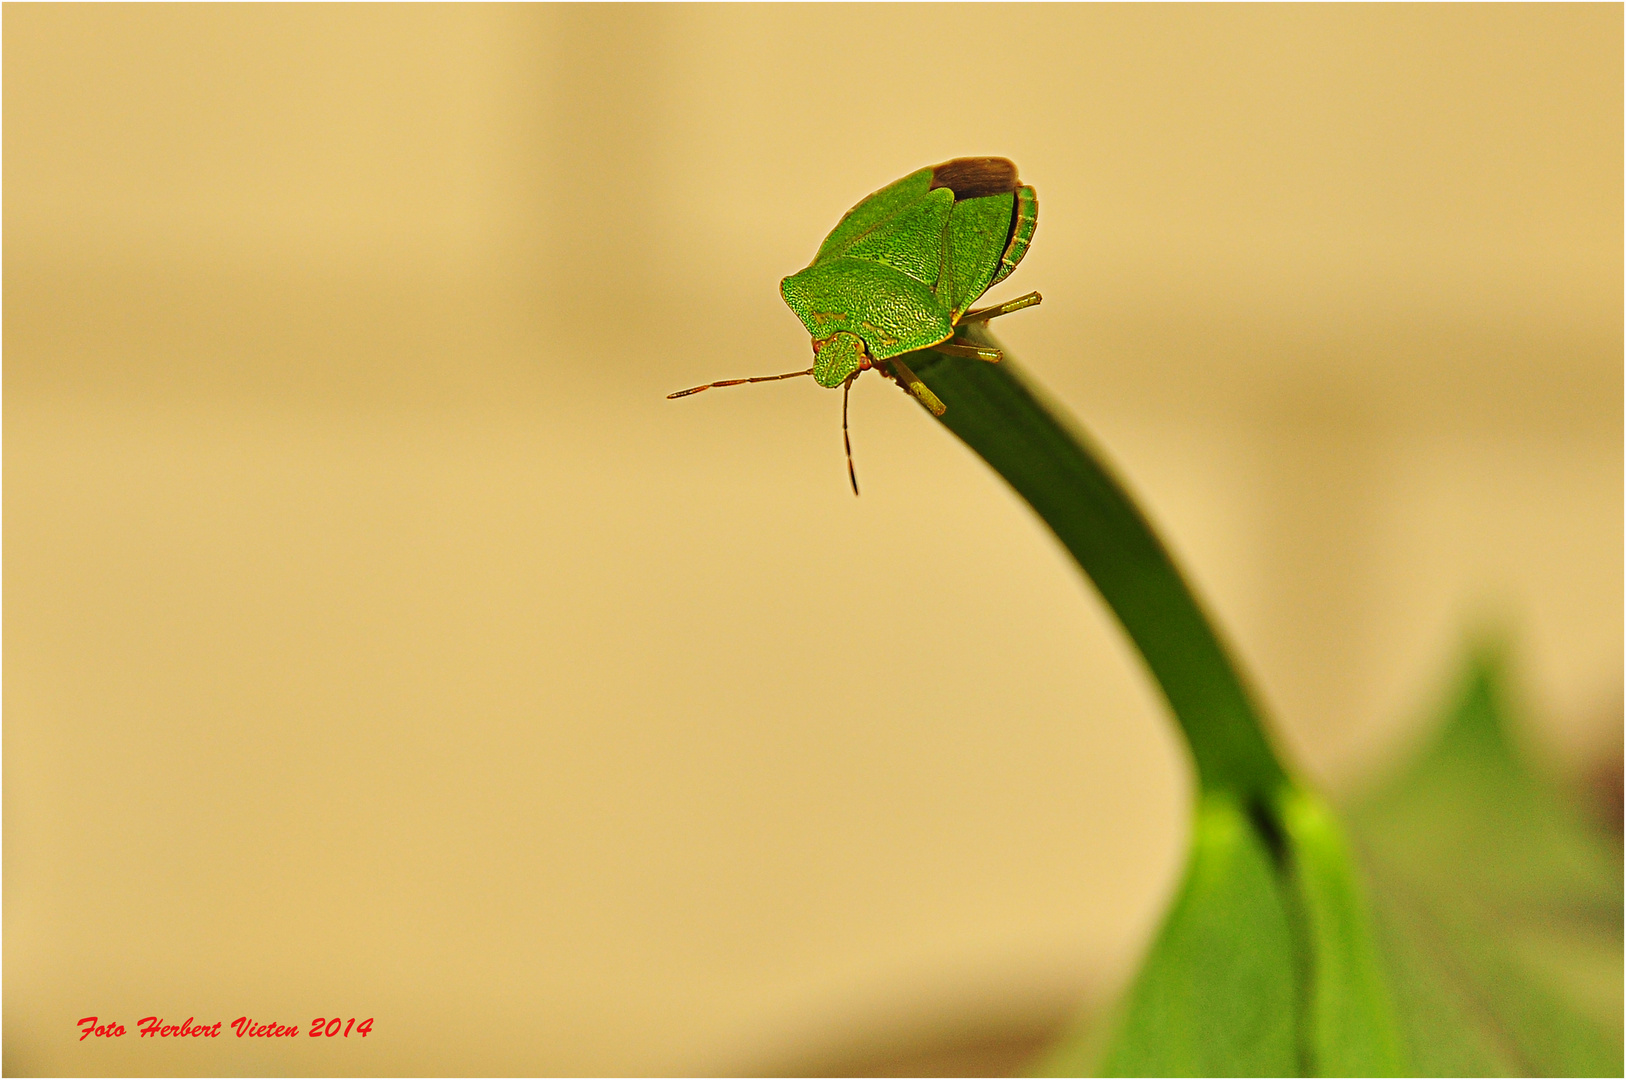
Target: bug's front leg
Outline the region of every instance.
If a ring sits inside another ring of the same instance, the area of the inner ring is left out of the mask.
[[[894,378],[911,393],[935,416],[942,416],[946,411],[946,406],[907,365],[900,357],[893,357],[884,362],[890,366]]]

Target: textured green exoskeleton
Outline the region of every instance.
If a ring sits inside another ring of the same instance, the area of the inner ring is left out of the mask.
[[[955,330],[961,323],[984,320],[1040,303],[1038,292],[989,308],[971,310],[971,304],[1013,271],[1026,252],[1036,228],[1037,206],[1034,188],[1020,184],[1015,164],[1003,158],[961,158],[914,172],[864,199],[829,233],[809,266],[781,281],[782,296],[810,333],[815,360],[811,369],[779,375],[717,382],[674,393],[673,399],[710,388],[812,375],[819,386],[848,389],[860,372],[872,368],[897,381],[937,416],[946,407],[903,361],[904,354],[925,349],[992,362],[1000,360],[999,350],[955,339]],[[856,494],[848,440],[848,464]],[[844,397],[843,433],[847,431]]]

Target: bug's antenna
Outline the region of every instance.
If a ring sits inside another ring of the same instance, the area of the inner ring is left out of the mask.
[[[859,494],[853,462],[848,425],[848,401],[850,393],[850,388],[857,375],[856,372],[844,382],[843,409],[843,421],[842,428],[850,481],[855,497]]]
[[[794,377],[811,375],[814,369],[810,368],[805,370],[778,375],[719,381],[683,390],[667,395],[667,399],[673,399],[694,394],[711,388],[780,380]]]

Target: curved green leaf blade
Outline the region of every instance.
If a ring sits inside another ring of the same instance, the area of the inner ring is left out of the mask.
[[[1621,1074],[1622,860],[1619,841],[1601,836],[1519,754],[1509,738],[1496,656],[1480,656],[1439,739],[1404,777],[1357,810],[1361,870],[1339,824],[1325,804],[1294,786],[1270,749],[1259,712],[1195,599],[1145,519],[1084,439],[1019,378],[1008,359],[997,365],[950,360],[929,352],[912,354],[908,361],[950,408],[941,420],[1025,497],[1074,556],[1133,639],[1168,701],[1192,750],[1202,791],[1187,878],[1114,1027],[1104,1057],[1076,1041],[1048,1061],[1051,1071],[1074,1071],[1102,1061],[1114,1073],[1314,1072],[1318,1074]],[[964,336],[995,346],[983,327],[969,327]]]
[[[1080,434],[1019,377],[1009,357],[997,365],[953,360],[929,352],[911,354],[908,362],[949,407],[941,420],[1015,488],[1064,543],[1128,632],[1167,698],[1191,749],[1203,792],[1187,878],[1130,996],[1125,1019],[1103,1060],[1109,1072],[1269,1072],[1401,1073],[1407,1070],[1406,1057],[1357,875],[1335,819],[1320,802],[1297,790],[1271,749],[1256,705],[1199,604],[1143,515]],[[1051,1069],[1083,1069],[1093,1060],[1087,1035],[1052,1058]],[[1250,842],[1234,849],[1210,848],[1227,813]],[[965,329],[966,338],[998,347],[981,326]],[[1280,849],[1274,861],[1257,827],[1265,826]],[[1259,1034],[1266,1029],[1286,1035],[1280,1047]],[[1289,946],[1296,938],[1302,948],[1297,969]]]
[[[928,351],[909,354],[906,361],[949,407],[940,421],[978,453],[1030,504],[1072,554],[1134,641],[1183,729],[1204,790],[1232,790],[1258,801],[1268,801],[1287,779],[1264,734],[1260,713],[1205,614],[1147,521],[1081,434],[1069,429],[1016,374],[1010,357],[996,364],[953,359]],[[961,327],[964,338],[999,347],[983,326]]]

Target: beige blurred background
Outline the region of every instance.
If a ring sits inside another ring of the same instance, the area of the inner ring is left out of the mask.
[[[862,499],[845,485],[837,396],[797,381],[664,401],[673,388],[805,364],[809,342],[776,292],[852,202],[918,166],[969,153],[1013,157],[1043,207],[1035,247],[997,298],[1040,288],[1046,303],[1000,326],[1010,350],[1096,434],[1166,533],[1231,637],[1305,771],[1346,792],[1402,748],[1473,630],[1497,625],[1514,640],[1540,751],[1566,769],[1619,741],[1622,676],[1622,18],[1621,7],[120,7],[8,5],[4,9],[5,1072],[9,1073],[598,1073],[938,1067],[991,1069],[1121,983],[1151,931],[1180,866],[1189,769],[1152,688],[1094,594],[1035,518],[978,460],[880,379],[860,381],[851,404]],[[132,1022],[153,1013],[210,1020],[375,1016],[369,1038],[141,1044]],[[125,1022],[125,1039],[74,1041],[89,1014]]]

